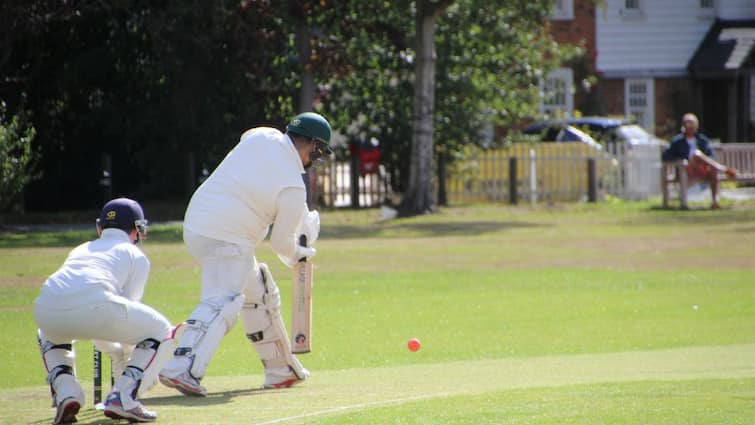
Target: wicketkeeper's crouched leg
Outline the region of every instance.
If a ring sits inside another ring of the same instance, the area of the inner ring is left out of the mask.
[[[47,373],[47,382],[50,386],[53,404],[56,409],[56,415],[52,424],[76,422],[76,415],[85,402],[85,398],[80,384],[75,375],[75,354],[72,347],[72,341],[58,343],[48,340],[42,331],[38,330],[37,336],[40,350]]]
[[[289,387],[306,379],[310,374],[292,353],[286,329],[280,313],[281,302],[279,290],[266,264],[260,263],[256,269],[256,279],[248,283],[244,291],[245,299],[241,312],[242,319],[247,338],[252,342],[265,368],[265,379],[264,388],[278,388]]]
[[[167,330],[161,338],[147,338],[136,344],[121,374],[117,377],[114,385],[105,400],[105,415],[113,419],[123,419],[133,422],[152,422],[157,418],[157,414],[145,408],[137,399],[156,384],[158,374],[164,364],[171,359],[178,339],[185,328],[184,322],[171,329],[167,319],[159,317],[154,324],[155,329]]]

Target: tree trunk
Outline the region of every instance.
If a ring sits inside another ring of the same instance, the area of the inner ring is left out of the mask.
[[[435,69],[435,42],[434,38],[437,20],[453,1],[442,2],[437,5],[428,0],[417,1],[417,14],[415,20],[416,32],[417,36],[413,112],[413,135],[408,185],[399,207],[399,215],[403,217],[423,214],[435,211],[435,200],[433,194],[433,139],[434,117]]]
[[[315,87],[312,65],[310,61],[311,50],[310,47],[310,33],[306,25],[306,21],[302,20],[296,27],[296,40],[301,66],[301,84],[298,101],[298,109],[295,114],[312,111]],[[315,185],[312,180],[316,181],[316,171],[310,168],[303,176],[306,192],[306,198],[309,209],[314,209],[316,204]]]
[[[297,26],[295,31],[296,37],[296,41],[301,67],[301,84],[296,114],[311,111],[314,97],[314,79],[312,67],[310,60],[311,51],[310,46],[310,34],[305,21],[301,21]]]

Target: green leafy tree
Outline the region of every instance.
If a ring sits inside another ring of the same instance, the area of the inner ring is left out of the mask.
[[[33,186],[28,200],[38,208],[94,206],[100,202],[101,155],[112,156],[113,192],[160,199],[185,197],[193,188],[187,170],[201,163],[210,168],[219,162],[245,129],[260,124],[280,126],[293,110],[297,93],[298,67],[288,17],[288,5],[281,2],[229,1],[209,2],[195,0],[182,2],[61,2],[11,0],[0,5],[4,26],[0,31],[9,36],[0,41],[0,94],[8,93],[11,110],[16,106],[14,99],[24,95],[33,114],[42,150],[41,167],[46,173]],[[69,186],[78,189],[53,205],[49,200]]]
[[[506,1],[458,0],[452,3],[439,1],[414,2],[408,1],[356,4],[362,2],[339,2],[340,21],[331,26],[333,32],[342,38],[348,69],[328,81],[328,108],[351,139],[359,140],[379,139],[383,150],[383,160],[391,175],[392,190],[404,194],[404,201],[416,204],[405,205],[404,214],[409,215],[434,209],[432,191],[434,155],[441,153],[448,155],[462,151],[464,146],[501,143],[500,138],[489,139],[480,135],[485,131],[490,133],[497,128],[508,128],[535,114],[538,103],[538,82],[567,52],[550,38],[547,32],[547,18],[552,4],[550,0],[518,0]],[[431,104],[427,92],[428,79],[418,77],[418,25],[415,21],[421,14],[418,3],[429,13],[443,12],[434,21],[434,54],[428,57],[435,60],[434,95]],[[417,170],[410,178],[412,162]],[[424,106],[417,107],[418,94]],[[414,179],[414,187],[409,189],[410,179]]]
[[[422,199],[417,211],[432,208],[432,161],[439,152],[453,153],[468,144],[483,144],[480,129],[513,124],[536,106],[537,81],[559,54],[543,31],[550,0],[521,1],[439,0],[380,2],[316,0],[271,1],[97,2],[10,0],[0,3],[0,96],[7,100],[11,113],[18,110],[21,98],[27,99],[41,154],[42,179],[29,184],[27,200],[40,209],[93,206],[100,203],[101,155],[113,156],[113,193],[148,198],[186,197],[193,188],[190,168],[200,164],[212,169],[246,129],[257,124],[281,127],[292,114],[310,108],[325,113],[337,129],[353,141],[379,140],[392,189],[410,199]],[[423,37],[419,17],[432,10],[434,37]],[[422,40],[435,42],[434,55],[420,48]],[[423,69],[434,69],[434,85],[425,76]],[[435,65],[419,67],[420,58],[430,58]],[[421,181],[419,191],[409,190],[411,181]],[[68,192],[62,201],[51,195]],[[413,148],[423,157],[415,163]],[[418,170],[410,180],[412,162]]]
[[[7,119],[5,102],[0,102],[0,211],[6,211],[15,204],[32,177],[32,172],[35,156],[32,144],[36,133],[33,127],[28,126],[22,117],[15,115]]]

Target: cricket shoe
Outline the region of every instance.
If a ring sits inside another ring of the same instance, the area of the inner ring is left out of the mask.
[[[266,389],[273,389],[288,388],[303,382],[310,374],[307,369],[303,369],[303,377],[298,377],[288,366],[283,368],[268,368],[265,372],[266,379],[263,388]]]
[[[64,424],[68,424],[77,422],[76,414],[79,412],[81,405],[74,397],[68,397],[57,404],[56,415],[52,425]]]
[[[160,382],[167,387],[176,389],[184,395],[198,397],[206,397],[207,393],[207,389],[201,385],[200,386],[199,380],[190,375],[189,372],[184,372],[176,377],[170,377],[166,375],[160,374],[159,377]]]
[[[128,410],[123,407],[119,392],[114,392],[109,395],[105,403],[105,408],[104,413],[106,417],[113,419],[125,419],[131,423],[136,422],[152,422],[156,420],[157,416],[155,412],[147,410],[141,403],[136,402],[136,406]]]

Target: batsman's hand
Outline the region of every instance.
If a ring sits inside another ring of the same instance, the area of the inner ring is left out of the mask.
[[[300,223],[299,228],[297,233],[300,235],[305,235],[307,239],[307,246],[312,247],[315,243],[319,236],[320,226],[320,219],[318,211],[314,210],[308,212],[303,218],[302,222]]]
[[[285,264],[290,267],[292,267],[303,258],[308,258],[313,257],[316,253],[316,249],[309,247],[304,247],[297,244],[295,250],[293,257],[289,257],[279,254],[278,255],[279,259]]]

